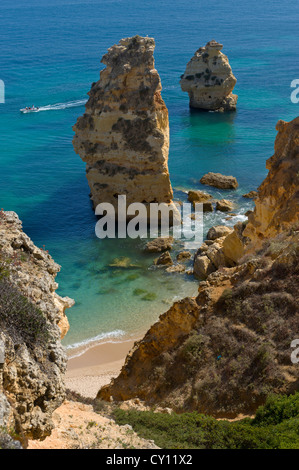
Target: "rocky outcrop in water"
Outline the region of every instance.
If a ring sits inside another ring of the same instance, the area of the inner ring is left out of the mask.
[[[231,94],[237,81],[232,72],[227,56],[221,52],[223,45],[213,40],[206,44],[206,46],[198,49],[187,65],[185,73],[182,75],[180,83],[183,91],[188,92],[190,100],[190,107],[214,111],[230,111],[236,109],[237,99],[237,95]]]
[[[174,239],[171,237],[159,237],[157,238],[152,240],[148,242],[147,243],[144,249],[145,252],[152,253],[157,253],[165,251],[171,250],[174,242]]]
[[[100,390],[98,396],[106,400],[125,400],[138,397],[150,405],[167,406],[179,411],[195,410],[221,417],[234,417],[241,413],[252,414],[270,393],[291,393],[299,389],[299,367],[291,361],[291,344],[299,330],[299,226],[299,207],[298,203],[299,183],[297,176],[299,168],[299,155],[298,148],[299,118],[289,123],[279,122],[274,156],[268,161],[269,174],[259,189],[255,210],[247,225],[240,223],[227,235],[220,229],[211,231],[210,238],[201,249],[201,254],[209,264],[213,255],[213,273],[206,272],[207,279],[200,283],[197,299],[187,298],[174,304],[134,347],[128,356],[119,376]],[[215,269],[221,255],[220,269]],[[220,248],[210,252],[218,244]]]
[[[0,391],[6,398],[9,408],[9,416],[6,424],[20,435],[35,439],[41,439],[50,434],[53,426],[51,417],[53,412],[63,401],[65,389],[63,378],[66,368],[67,358],[60,341],[69,328],[65,310],[73,305],[74,301],[67,297],[62,298],[55,292],[58,286],[54,279],[60,268],[53,260],[46,250],[38,248],[22,230],[22,224],[15,213],[1,211],[0,216],[0,340],[4,347],[4,362],[2,374],[0,369]],[[0,399],[0,415],[3,414],[3,403]]]
[[[253,190],[245,194],[243,194],[243,197],[249,199],[255,199],[257,197],[258,193],[257,191]]]
[[[232,176],[228,176],[217,173],[210,172],[206,174],[200,179],[201,184],[212,186],[221,189],[237,189],[238,187],[238,183],[236,178]]]
[[[112,46],[102,58],[102,63],[107,66],[100,74],[100,80],[92,85],[84,115],[80,117],[74,127],[75,135],[73,142],[74,148],[86,164],[87,177],[94,206],[102,202],[108,202],[117,208],[117,195],[126,195],[128,204],[135,202],[142,202],[146,204],[153,202],[171,204],[173,195],[168,172],[169,132],[168,110],[161,96],[161,83],[159,75],[154,66],[154,54],[155,43],[153,38],[136,36],[131,38],[122,39],[117,45]]]
[[[234,205],[231,201],[224,199],[223,199],[216,202],[216,210],[223,212],[230,212],[234,209]]]

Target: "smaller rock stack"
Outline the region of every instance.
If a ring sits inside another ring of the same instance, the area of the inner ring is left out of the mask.
[[[231,94],[237,81],[232,72],[227,56],[221,52],[223,45],[213,40],[206,44],[206,46],[198,49],[187,65],[185,73],[182,75],[180,83],[183,91],[188,92],[190,100],[190,107],[206,110],[217,111],[229,111],[236,110],[237,99],[237,95]]]

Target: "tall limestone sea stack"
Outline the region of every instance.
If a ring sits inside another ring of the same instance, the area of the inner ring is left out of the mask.
[[[214,111],[231,111],[236,109],[238,96],[231,93],[237,81],[232,72],[227,56],[221,52],[223,45],[213,40],[206,44],[206,46],[198,49],[187,65],[185,73],[182,75],[180,83],[183,91],[188,92],[190,100],[190,107]]]
[[[107,66],[100,74],[100,80],[92,85],[84,115],[80,117],[74,127],[75,135],[73,142],[75,150],[86,163],[87,177],[94,206],[102,202],[111,203],[117,210],[118,195],[126,195],[128,204],[135,202],[142,202],[146,204],[153,202],[171,204],[173,195],[168,172],[169,133],[168,110],[161,96],[161,83],[159,75],[154,66],[154,56],[155,42],[153,38],[136,36],[131,38],[122,39],[117,45],[112,46],[102,58],[102,63]]]

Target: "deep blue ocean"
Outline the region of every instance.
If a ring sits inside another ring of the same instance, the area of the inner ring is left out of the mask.
[[[273,153],[277,119],[291,120],[299,114],[299,106],[290,102],[291,80],[299,78],[298,61],[298,33],[299,3],[282,0],[253,0],[249,2],[230,0],[160,0],[27,0],[2,0],[0,8],[0,34],[1,52],[0,79],[5,82],[6,104],[0,104],[0,207],[16,211],[23,222],[24,229],[37,245],[45,247],[62,267],[57,279],[59,286],[58,293],[75,298],[76,304],[68,313],[71,328],[63,343],[68,345],[96,338],[100,340],[123,338],[142,334],[174,300],[196,292],[198,284],[188,275],[168,275],[148,269],[154,257],[142,254],[143,242],[128,240],[100,240],[95,237],[94,229],[96,221],[90,203],[84,164],[72,148],[72,126],[84,111],[83,104],[91,84],[99,79],[100,59],[107,49],[124,37],[139,35],[155,37],[156,43],[155,57],[163,88],[162,95],[169,110],[171,135],[169,162],[170,175],[176,198],[186,200],[186,190],[201,187],[199,179],[205,172],[214,171],[236,176],[241,187],[234,193],[213,192],[218,197],[232,198],[237,204],[237,217],[225,222],[223,215],[210,214],[205,217],[205,230],[216,223],[235,224],[253,204],[240,196],[259,185],[266,175],[265,162]],[[191,113],[188,106],[188,95],[180,91],[179,80],[187,63],[197,49],[212,39],[222,42],[238,81],[234,92],[239,95],[238,110],[235,114]],[[129,270],[112,269],[109,265],[118,256],[127,256],[139,267]],[[19,109],[33,104],[37,106],[58,105],[35,114],[21,115]]]

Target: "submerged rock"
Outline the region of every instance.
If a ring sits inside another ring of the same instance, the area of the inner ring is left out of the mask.
[[[142,267],[138,265],[132,263],[130,258],[128,257],[120,257],[112,260],[112,263],[109,264],[109,267],[124,268],[124,269],[133,268],[138,268]]]
[[[210,172],[206,174],[200,179],[200,183],[218,188],[219,189],[234,189],[238,188],[238,183],[236,178],[232,176],[228,176],[217,173]]]
[[[232,72],[227,56],[221,52],[223,45],[213,40],[206,44],[206,46],[198,49],[187,65],[185,73],[182,75],[180,83],[183,91],[188,92],[190,100],[190,107],[214,111],[230,111],[236,109],[237,99],[237,95],[232,94],[233,89],[237,81]]]
[[[131,38],[122,39],[118,44],[109,48],[101,62],[107,66],[100,73],[100,80],[92,86],[84,115],[79,117],[74,127],[75,135],[73,141],[74,149],[86,164],[87,177],[91,192],[91,198],[95,207],[102,202],[109,202],[118,210],[118,195],[126,195],[128,205],[135,202],[141,202],[147,205],[152,202],[171,204],[173,195],[168,172],[169,133],[168,110],[161,96],[161,83],[159,75],[154,66],[154,56],[155,42],[153,38],[136,36]]]

